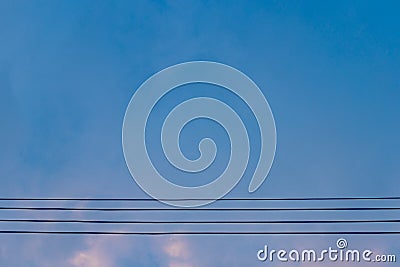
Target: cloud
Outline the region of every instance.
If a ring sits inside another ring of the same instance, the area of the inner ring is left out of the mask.
[[[161,244],[162,250],[165,256],[164,259],[168,267],[191,267],[198,266],[193,256],[191,246],[189,242],[185,239],[181,237],[170,237]]]
[[[108,260],[102,252],[95,249],[89,249],[89,250],[82,252],[80,252],[74,256],[74,258],[70,261],[73,266],[82,267],[103,267],[101,266],[107,267],[112,266],[109,259]]]
[[[73,267],[114,267],[121,266],[121,260],[126,259],[133,265],[147,266],[151,261],[156,260],[159,266],[172,267],[196,267],[200,266],[198,260],[194,257],[192,244],[186,238],[180,237],[156,238],[128,238],[121,236],[100,236],[86,239],[86,246],[74,252],[68,261]],[[150,246],[152,249],[148,249]]]
[[[112,236],[101,236],[94,238],[88,238],[86,241],[87,245],[86,248],[76,251],[73,255],[69,260],[70,264],[75,267],[111,267],[118,266],[118,260],[131,249],[133,242],[126,242],[122,237]]]

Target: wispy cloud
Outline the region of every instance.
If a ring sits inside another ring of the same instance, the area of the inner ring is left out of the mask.
[[[157,244],[161,247],[165,257],[166,266],[171,267],[193,267],[198,266],[196,260],[193,256],[193,249],[191,245],[188,240],[182,237],[171,237],[162,241],[161,244]]]
[[[120,237],[114,236],[90,238],[86,239],[86,248],[76,251],[69,260],[70,264],[75,267],[111,267],[118,266],[118,259],[123,255],[127,253],[131,248],[133,242],[128,242]]]

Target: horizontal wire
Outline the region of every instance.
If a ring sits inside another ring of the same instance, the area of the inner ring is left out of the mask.
[[[314,208],[80,208],[58,207],[0,207],[0,210],[31,210],[54,211],[182,211],[180,210],[187,211],[356,211],[379,210],[400,210],[400,207],[336,207]]]
[[[284,232],[231,232],[227,231],[227,232],[200,231],[170,232],[126,232],[104,231],[41,231],[19,230],[0,230],[0,234],[28,234],[51,235],[142,235],[151,236],[174,235],[399,235],[400,231],[355,231],[339,232],[325,231],[321,232],[317,231]]]
[[[0,219],[0,222],[18,222],[39,223],[77,223],[100,224],[332,224],[353,223],[357,224],[362,223],[400,223],[400,219],[374,220],[305,220],[283,220],[263,221],[259,220],[255,221],[231,221],[233,220],[227,221],[185,221],[147,221],[139,220],[141,221],[123,220],[80,220],[70,219],[66,220],[48,219]]]
[[[194,201],[207,200],[211,201],[216,199],[198,198],[176,199],[169,198],[167,199],[155,199],[147,198],[149,199],[139,198],[17,198],[12,197],[8,198],[0,198],[0,201]],[[338,201],[345,200],[400,200],[400,196],[392,196],[388,197],[322,197],[300,198],[223,198],[217,201],[311,201],[340,200]]]

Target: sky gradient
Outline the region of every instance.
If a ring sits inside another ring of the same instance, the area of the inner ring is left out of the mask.
[[[216,61],[235,67],[250,77],[260,88],[270,104],[275,120],[278,138],[276,156],[270,174],[258,191],[251,195],[246,192],[252,175],[247,174],[227,197],[317,197],[400,196],[400,132],[398,100],[400,96],[400,4],[396,1],[292,1],[288,2],[270,1],[97,1],[5,1],[0,1],[0,197],[115,197],[148,198],[131,177],[124,161],[121,142],[122,123],[126,107],[135,90],[151,75],[171,65],[194,60]],[[73,266],[77,267],[152,266],[184,267],[207,266],[266,266],[256,261],[256,252],[267,243],[279,247],[326,247],[334,244],[339,237],[203,236],[140,237],[34,236],[1,235],[0,240],[0,266]],[[183,131],[183,151],[190,157],[197,157],[196,141],[212,132],[223,153],[227,148],[225,132],[206,120]],[[389,253],[397,252],[400,259],[400,244],[397,236],[347,236],[349,243]],[[1,217],[97,218],[98,214],[8,213],[1,211]],[[320,214],[324,218],[374,218],[379,215],[388,218],[399,217],[400,213],[371,213],[360,214]],[[271,215],[245,214],[251,218],[320,218],[318,214],[280,214]],[[168,110],[168,105],[189,96],[175,91],[158,111]],[[192,95],[216,92],[212,87],[192,89]],[[214,171],[220,172],[226,162],[226,154],[221,154]],[[154,160],[163,164],[159,148],[153,147]],[[185,218],[186,214],[167,214],[164,218]],[[0,229],[14,229],[16,225],[1,223]],[[125,218],[129,215],[107,215],[109,219]],[[172,173],[177,182],[192,184]],[[255,132],[252,117],[248,116],[251,132]],[[317,264],[287,264],[294,266],[321,266]],[[45,225],[38,229],[57,229],[52,225]],[[224,218],[222,213],[205,218]],[[160,117],[154,116],[154,123],[160,125]],[[204,182],[211,178],[208,174],[200,178]],[[395,264],[374,264],[374,266],[395,266]],[[322,225],[310,229],[330,229]],[[220,97],[229,100],[230,96],[221,93]],[[165,173],[174,172],[165,165]],[[65,206],[82,204],[61,203]],[[199,128],[210,130],[198,133]],[[399,201],[386,204],[399,205]],[[268,266],[281,266],[270,262]],[[366,206],[377,204],[366,202]],[[230,216],[240,218],[241,214]]]

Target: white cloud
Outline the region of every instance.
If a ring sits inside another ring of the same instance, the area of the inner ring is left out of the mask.
[[[113,236],[99,236],[94,238],[90,238],[86,240],[87,244],[86,248],[75,252],[69,260],[70,264],[75,267],[111,267],[118,266],[117,263],[118,259],[128,252],[132,247],[132,242],[127,242],[127,240],[121,237]]]
[[[77,251],[69,261],[73,266],[80,267],[113,267],[112,260],[112,255],[109,253],[105,253],[104,248],[104,240],[100,239],[101,240],[97,239],[97,243],[92,240],[88,241],[88,247],[83,250]]]
[[[109,259],[104,255],[102,251],[100,251],[95,248],[90,248],[89,250],[77,253],[70,261],[70,262],[73,266],[80,267],[108,267],[113,266]]]
[[[191,246],[189,242],[185,239],[181,237],[175,237],[171,237],[165,240],[161,244],[162,250],[164,254],[164,259],[166,266],[171,267],[193,267],[198,266],[196,260],[193,256]]]

